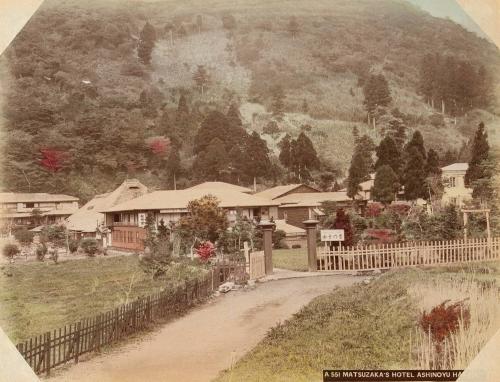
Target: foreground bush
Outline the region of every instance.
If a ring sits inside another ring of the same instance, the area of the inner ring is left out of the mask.
[[[92,238],[86,238],[81,241],[80,246],[84,252],[86,254],[90,257],[92,257],[96,255],[99,250],[99,248],[98,244],[96,240]]]
[[[45,257],[48,252],[48,249],[46,245],[42,243],[41,245],[38,245],[35,251],[36,256],[37,260],[42,261],[43,261]]]
[[[13,244],[7,244],[3,247],[2,252],[3,256],[7,257],[9,260],[13,260],[14,256],[18,254],[20,251],[17,245]]]

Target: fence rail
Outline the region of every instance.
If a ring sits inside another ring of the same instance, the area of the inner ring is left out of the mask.
[[[327,245],[318,249],[317,264],[319,270],[352,271],[382,269],[411,266],[442,265],[466,262],[483,261],[500,259],[500,238],[495,238],[485,239],[454,240],[450,241],[436,241],[412,243],[398,243],[383,245],[375,245],[367,246],[331,248]]]
[[[29,339],[15,346],[34,371],[39,374],[45,373],[49,375],[52,368],[70,361],[78,362],[81,355],[95,351],[99,351],[101,347],[115,343],[124,338],[147,328],[159,320],[175,316],[185,311],[197,303],[207,298],[218,288],[220,284],[228,280],[241,281],[247,277],[245,270],[245,263],[228,261],[221,263],[217,263],[209,274],[200,279],[188,282],[173,290],[165,291],[145,297],[102,314],[97,315]]]

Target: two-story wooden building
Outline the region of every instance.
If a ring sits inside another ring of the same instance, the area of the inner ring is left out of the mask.
[[[35,193],[8,193],[0,193],[0,225],[9,231],[13,229],[21,227],[32,228],[37,225],[46,224],[55,224],[64,223],[65,219],[78,210],[78,203],[79,199],[75,197],[61,194]]]
[[[442,199],[443,204],[453,204],[462,207],[466,201],[471,200],[473,189],[465,186],[465,177],[468,167],[468,163],[455,163],[441,168],[442,172],[442,180],[444,187]]]
[[[177,222],[180,218],[188,212],[187,207],[189,202],[207,195],[211,195],[217,198],[219,202],[219,206],[226,210],[230,224],[235,222],[238,215],[246,217],[251,220],[259,218],[266,219],[277,218],[278,213],[277,202],[221,186],[216,188],[204,187],[196,187],[183,190],[156,191],[100,211],[106,215],[105,223],[109,230],[107,241],[111,247],[123,250],[136,250],[140,251],[144,249],[143,241],[146,233],[144,228],[147,215],[152,214],[157,225],[163,220],[166,225]]]

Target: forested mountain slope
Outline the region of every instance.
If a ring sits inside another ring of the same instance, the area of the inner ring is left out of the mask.
[[[459,149],[481,119],[490,129],[497,126],[498,105],[491,85],[498,83],[500,56],[497,47],[450,21],[434,18],[404,1],[384,0],[246,1],[242,4],[227,0],[225,1],[104,2],[46,1],[1,57],[1,84],[4,132],[2,174],[5,190],[63,192],[86,198],[115,186],[127,176],[135,176],[153,187],[172,188],[174,175],[180,186],[208,177],[248,183],[250,171],[261,182],[278,182],[287,174],[277,159],[279,140],[287,133],[294,137],[303,131],[313,142],[321,162],[320,172],[328,171],[342,179],[353,151],[352,127],[378,141],[395,117],[401,120],[409,131],[421,129],[427,144],[444,155],[447,149]],[[391,95],[390,103],[382,110],[376,109],[368,126],[363,89],[373,73],[386,77]],[[213,110],[228,114],[229,124],[206,125],[204,132],[220,128],[221,138],[209,148],[195,143],[202,123]],[[266,153],[253,131],[257,131],[271,150],[264,164],[271,171],[257,171],[244,163],[257,159],[249,153]],[[213,157],[221,146],[228,150],[237,145],[231,154],[239,158],[231,168],[221,168],[230,159]],[[440,80],[430,81],[425,64],[425,56],[443,70],[431,74]],[[232,133],[241,138],[235,143],[224,138]]]

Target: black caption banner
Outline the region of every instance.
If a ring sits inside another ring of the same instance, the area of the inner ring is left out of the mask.
[[[456,381],[463,371],[464,370],[323,370],[323,382],[375,382],[394,381],[399,382],[424,381]]]

